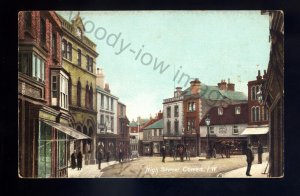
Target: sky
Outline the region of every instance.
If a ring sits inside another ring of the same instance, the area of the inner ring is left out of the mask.
[[[105,76],[105,82],[109,84],[111,93],[119,98],[119,101],[127,105],[127,116],[130,121],[138,116],[146,118],[154,117],[157,112],[163,108],[163,99],[173,97],[174,87],[180,86],[184,89],[190,86],[188,78],[198,78],[203,83],[210,85],[215,85],[223,79],[235,84],[236,91],[241,91],[248,95],[247,82],[256,79],[258,68],[262,72],[267,69],[270,49],[269,34],[269,19],[267,15],[261,15],[259,11],[79,11],[86,29],[84,34],[97,45],[97,51],[99,55],[96,60],[97,67],[103,68]],[[76,11],[58,11],[69,22],[78,12]]]

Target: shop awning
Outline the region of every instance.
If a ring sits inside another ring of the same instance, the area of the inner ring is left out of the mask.
[[[76,139],[91,139],[90,137],[82,133],[71,127],[68,127],[59,123],[58,123],[51,121],[45,120],[41,120],[45,123],[59,130],[60,131],[61,131],[66,134]]]
[[[269,127],[249,127],[245,129],[241,135],[260,135],[268,133],[269,129]]]

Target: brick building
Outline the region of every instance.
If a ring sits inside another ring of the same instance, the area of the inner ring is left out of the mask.
[[[66,70],[62,67],[61,50],[61,38],[63,33],[61,21],[54,11],[20,11],[18,21],[19,55],[18,85],[19,121],[19,174],[23,177],[66,177],[68,164],[67,159],[69,139],[83,139],[89,137],[74,130],[71,125],[71,116],[68,110],[68,104],[67,87],[69,76]],[[54,74],[56,78],[52,81]],[[55,92],[52,91],[55,86]]]
[[[118,101],[118,105],[117,116],[118,116],[117,131],[118,136],[117,141],[117,151],[118,153],[119,149],[122,149],[127,159],[131,152],[130,150],[130,146],[129,127],[129,121],[126,115],[126,105]]]

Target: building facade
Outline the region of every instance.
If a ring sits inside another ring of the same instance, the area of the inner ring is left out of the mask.
[[[270,131],[269,136],[269,177],[279,177],[284,175],[284,15],[283,11],[262,11],[262,14],[268,14],[270,19],[270,34],[271,46],[270,57],[267,72],[266,81],[263,87],[263,99],[265,103],[269,110],[269,117],[270,121],[269,126]]]
[[[71,151],[75,150],[83,152],[85,164],[95,164],[96,160],[95,156],[96,148],[97,113],[96,109],[96,58],[98,54],[96,51],[96,45],[85,36],[85,29],[78,11],[78,14],[69,22],[62,17],[61,16],[63,35],[61,45],[62,50],[61,52],[63,61],[62,63],[63,67],[67,72],[69,76],[68,87],[65,93],[68,98],[70,112],[72,116],[72,127],[81,132],[93,138],[89,140],[77,141],[70,144]],[[51,78],[53,86],[52,90],[52,98],[55,98],[55,79]]]
[[[157,120],[143,129],[143,155],[146,156],[160,156],[160,150],[164,143],[163,132],[163,119],[161,118],[157,118]]]
[[[163,136],[166,147],[166,152],[171,152],[176,146],[178,144],[182,143],[182,135],[184,128],[183,124],[184,122],[184,114],[183,101],[184,97],[182,95],[182,89],[181,87],[177,87],[173,97],[172,98],[164,99],[163,102]]]
[[[232,146],[231,153],[236,154],[242,154],[242,147],[245,147],[247,144],[247,136],[243,135],[242,134],[247,127],[248,119],[248,103],[239,104],[229,105],[226,107],[213,107],[207,112],[206,117],[202,118],[200,125],[200,134],[201,142],[200,140],[201,152],[204,153],[208,151],[208,145],[213,146],[217,142],[231,142]],[[210,124],[208,128],[205,122],[208,115],[210,122]]]
[[[18,112],[19,122],[19,175],[22,177],[40,177],[44,178],[51,177],[66,177],[68,165],[68,147],[70,139],[81,139],[90,138],[85,135],[78,132],[72,128],[72,119],[69,112],[68,93],[68,83],[70,76],[67,71],[62,65],[61,48],[61,38],[63,34],[61,21],[54,11],[20,11],[18,21],[19,54],[18,77],[18,98],[19,108]],[[53,96],[53,86],[56,90]],[[54,83],[53,78],[55,78],[55,86]]]
[[[264,75],[262,77],[260,71],[258,71],[258,76],[257,74],[256,80],[250,81],[248,83],[248,126],[247,128],[242,134],[249,137],[249,143],[250,143],[256,148],[258,144],[258,140],[264,147],[266,152],[268,144],[269,121],[269,112],[267,106],[261,101],[259,101],[259,94],[261,90],[262,86],[266,80],[266,71],[264,71]]]
[[[127,158],[131,155],[130,146],[129,127],[129,121],[126,115],[126,105],[122,103],[119,100],[118,104],[118,108],[117,112],[118,120],[117,127],[118,133],[117,131],[118,136],[117,145],[117,149],[119,152],[120,148],[124,153],[125,157]]]

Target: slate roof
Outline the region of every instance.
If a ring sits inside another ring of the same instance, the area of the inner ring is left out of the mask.
[[[227,107],[223,107],[223,115],[218,115],[218,108],[220,107],[214,107],[210,109],[207,113],[209,115],[210,121],[210,125],[216,125],[235,124],[247,124],[248,120],[248,104],[246,103],[242,103],[244,104],[240,104],[228,105]],[[240,106],[241,108],[241,113],[239,114],[235,114],[235,108],[236,106]],[[200,123],[200,126],[206,126],[206,125],[205,121],[206,117],[203,117]]]
[[[161,119],[151,124],[144,128],[144,130],[155,129],[162,129],[163,127],[163,119]]]

